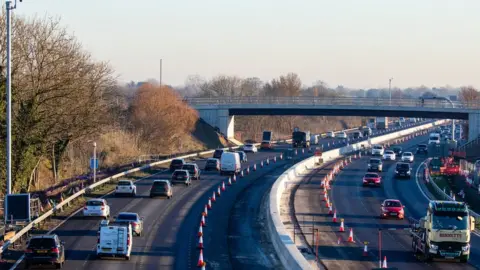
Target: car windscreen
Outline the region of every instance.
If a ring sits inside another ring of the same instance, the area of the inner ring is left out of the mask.
[[[222,150],[216,150],[215,149],[214,156],[218,156],[223,154],[224,151]]]
[[[380,160],[378,159],[371,159],[370,162],[372,164],[379,164],[380,162]]]
[[[418,148],[427,148],[427,145],[421,144],[422,145],[418,145]]]
[[[184,161],[179,159],[175,159],[177,160],[172,160],[171,164],[173,165],[177,165],[184,164]]]
[[[102,206],[105,204],[101,201],[93,200],[95,201],[87,201],[86,205],[89,206]]]
[[[252,144],[246,144],[245,147],[250,148],[254,147],[253,146]]]
[[[435,141],[439,140],[439,137],[437,136],[432,136],[431,135],[430,140],[434,140]]]
[[[134,214],[119,214],[117,218],[119,220],[137,220],[137,216]]]
[[[373,149],[375,149],[380,150],[384,148],[381,146],[374,146]]]
[[[411,154],[413,153],[407,152],[403,154],[403,155],[408,157],[413,155]]]
[[[386,153],[384,154],[394,154],[394,152],[390,150],[388,150],[384,152]]]
[[[28,246],[31,248],[41,249],[46,248],[51,248],[55,246],[55,240],[52,238],[35,238],[31,239]]]
[[[397,169],[408,169],[411,167],[407,164],[397,164]]]
[[[168,188],[168,184],[166,182],[162,182],[158,181],[159,182],[153,182],[152,187],[153,188],[156,190],[167,190]]]
[[[175,171],[174,174],[174,176],[183,176],[187,175],[187,172],[185,171]]]
[[[401,207],[401,203],[397,201],[387,201],[386,203],[385,201],[385,206],[388,207]]]
[[[365,174],[365,178],[376,178],[379,176],[376,174]]]
[[[131,185],[129,181],[119,181],[118,184],[118,186],[130,186]]]

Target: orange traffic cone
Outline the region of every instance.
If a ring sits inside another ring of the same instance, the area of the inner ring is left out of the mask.
[[[211,201],[214,202],[216,202],[216,195],[214,190]]]
[[[368,256],[368,242],[364,242],[363,256],[365,257]]]
[[[277,161],[276,156],[273,157],[273,162],[276,163]]]
[[[270,163],[270,159],[268,157],[266,160],[266,165],[268,166]]]
[[[351,243],[354,243],[355,242],[353,238],[353,230],[354,229],[350,228],[350,232],[349,237],[347,241]]]
[[[201,223],[202,227],[206,227],[206,225],[205,216],[202,216],[201,221]]]
[[[231,178],[229,178],[228,183],[229,186],[233,185],[232,184]]]
[[[217,196],[221,197],[219,196],[221,196],[221,189],[220,191],[221,187],[219,186],[218,185],[217,192]]]
[[[329,207],[329,213],[327,214],[331,215],[333,212],[333,207],[332,206],[334,205],[330,204]]]
[[[207,209],[210,210],[212,209],[211,200],[211,198],[208,199]]]
[[[250,172],[250,167],[247,167],[246,172],[247,176]]]
[[[327,199],[328,194],[327,194],[325,191],[324,196],[322,200],[322,201],[326,201]]]
[[[256,171],[257,169],[256,164],[254,164],[253,167],[253,171]]]
[[[382,266],[382,268],[388,268],[387,263],[387,259],[385,255]]]
[[[204,236],[203,235],[203,230],[201,222],[200,224],[198,233],[198,237]]]
[[[284,155],[280,154],[280,160],[283,160],[283,156]]]
[[[200,250],[199,258],[197,263],[197,267],[204,267],[205,265],[205,263],[203,259],[203,252],[204,251]]]
[[[200,235],[197,247],[199,249],[203,249],[203,237],[201,236]]]
[[[264,166],[263,159],[260,163],[260,167],[263,168]]]
[[[333,222],[336,223],[337,221],[337,214],[335,209],[333,216]],[[342,227],[343,225],[343,220],[342,222]],[[340,229],[342,229],[341,227]]]
[[[327,198],[326,205],[326,207],[330,208],[330,205],[329,198]]]
[[[207,205],[205,205],[204,210],[202,214],[203,216],[208,217],[208,212]]]
[[[235,181],[236,183],[237,179],[235,173],[232,178],[234,183]]]
[[[225,191],[226,190],[225,183],[223,180],[222,183],[221,191]]]
[[[240,177],[243,178],[244,177],[244,173],[243,169],[240,173]]]
[[[337,244],[340,245],[341,241],[341,237],[339,237],[337,241]]]
[[[344,221],[345,220],[341,219],[341,224],[340,225],[339,232],[344,232],[345,231],[344,226]]]

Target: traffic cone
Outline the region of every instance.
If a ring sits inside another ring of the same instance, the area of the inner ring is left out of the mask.
[[[216,202],[216,195],[214,190],[213,193],[211,201],[213,202]]]
[[[363,256],[365,257],[368,256],[368,242],[364,242]]]
[[[201,221],[201,223],[202,227],[206,227],[206,225],[205,216],[202,216]]]
[[[327,198],[326,205],[326,207],[330,208],[330,205],[329,198]]]
[[[284,155],[280,154],[280,160],[283,160],[283,156]]]
[[[232,178],[233,178],[233,182],[236,182],[237,180],[235,173]]]
[[[220,191],[221,187],[219,186],[218,185],[217,192],[217,196],[220,197],[221,195],[221,189]]]
[[[250,171],[250,167],[247,167],[246,172],[247,175],[249,175]]]
[[[207,209],[210,210],[212,209],[211,201],[211,197],[210,199],[209,197],[207,205]]]
[[[203,249],[203,237],[201,236],[200,235],[197,247],[199,249]]]
[[[325,191],[324,196],[322,200],[322,201],[326,201],[327,199],[328,194],[327,194]]]
[[[303,147],[302,149],[302,154],[306,153],[305,152],[305,149]]]
[[[267,158],[266,161],[266,162],[267,167],[270,163],[269,158]]]
[[[387,263],[387,259],[385,255],[382,266],[382,268],[388,268]]]
[[[207,205],[205,205],[204,210],[202,214],[203,216],[208,217],[208,212]]]
[[[340,228],[339,227],[339,232],[345,232],[344,225],[344,221],[345,220],[341,219]]]
[[[254,164],[253,167],[253,171],[256,171],[257,169],[256,164]]]
[[[276,156],[273,157],[273,162],[276,163],[277,161]]]
[[[228,181],[228,185],[231,186],[232,184],[231,178],[229,177]]]
[[[455,200],[456,202],[456,198],[454,193],[452,198],[454,202]]]
[[[337,244],[340,245],[341,241],[341,237],[339,237],[337,241]]]
[[[337,221],[337,213],[335,209],[333,216],[333,222],[336,223]],[[340,231],[342,231],[343,223],[343,221],[341,225]]]
[[[199,258],[197,263],[197,267],[205,267],[205,263],[203,259],[203,252],[204,251],[200,250]]]
[[[197,233],[198,237],[199,237],[203,236],[203,230],[201,222],[200,224],[198,234]]]
[[[223,180],[222,183],[221,191],[225,191],[226,190],[225,183]]]
[[[263,168],[264,166],[263,159],[260,163],[260,167]]]
[[[353,238],[353,230],[354,229],[350,228],[350,232],[349,237],[347,241],[351,243],[354,243],[355,242]]]
[[[244,177],[244,173],[243,169],[240,173],[240,177],[243,178]]]
[[[329,213],[327,214],[331,215],[333,212],[333,206],[332,208],[333,204],[330,204],[329,207]]]

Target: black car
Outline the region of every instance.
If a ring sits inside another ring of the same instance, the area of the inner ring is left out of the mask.
[[[411,177],[411,171],[412,171],[411,167],[409,163],[397,163],[395,172],[395,176],[396,178],[400,178],[402,177],[410,179]]]
[[[210,158],[206,161],[204,170],[207,171],[213,170],[215,171],[219,171],[220,169],[220,163],[219,159],[214,158]]]
[[[425,144],[419,144],[417,147],[416,153],[418,154],[422,153],[423,154],[428,154],[428,146]]]
[[[383,164],[381,160],[382,159],[375,158],[371,158],[368,164],[368,170],[366,171],[371,172],[371,171],[382,172],[383,170]]]
[[[185,160],[182,158],[178,158],[180,159],[173,159],[170,164],[169,170],[172,172],[178,169],[181,169],[185,163]]]
[[[362,133],[359,131],[357,131],[353,133],[353,137],[354,139],[358,139],[363,137]]]
[[[193,163],[187,163],[183,165],[181,169],[183,170],[187,170],[189,173],[191,178],[196,180],[200,180],[200,170],[197,164]]]
[[[220,159],[224,151],[223,149],[217,149],[213,154],[213,158]]]
[[[28,241],[26,250],[25,251],[25,268],[28,269],[34,265],[54,265],[58,269],[62,268],[65,262],[65,253],[64,244],[55,233],[49,235],[42,235],[34,236]]]
[[[392,147],[392,150],[395,152],[396,156],[401,156],[401,155],[403,152],[403,148],[399,146],[396,146]]]

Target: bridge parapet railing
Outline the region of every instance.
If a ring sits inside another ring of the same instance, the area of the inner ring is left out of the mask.
[[[452,105],[448,102],[442,99],[425,99],[423,103],[420,99],[394,99],[374,98],[342,97],[311,97],[307,96],[289,97],[275,97],[253,96],[246,96],[242,97],[215,97],[187,98],[186,101],[191,105],[228,105],[249,104],[302,105],[333,105],[348,106],[352,105],[359,106],[375,106],[408,107],[441,108],[451,108]],[[455,108],[472,108],[473,104],[454,101]]]

